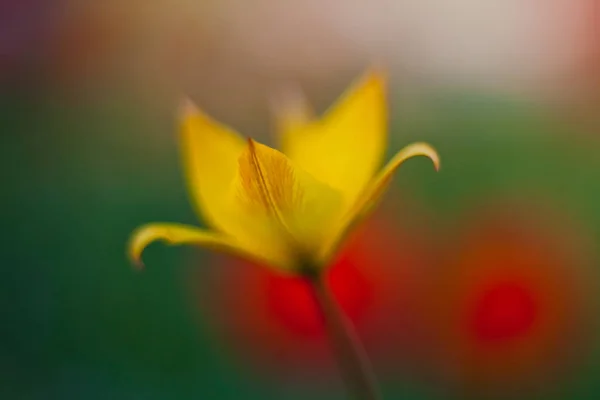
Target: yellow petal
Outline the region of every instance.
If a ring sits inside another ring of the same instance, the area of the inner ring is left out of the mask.
[[[330,236],[330,231],[340,216],[341,195],[332,188],[320,182],[301,169],[294,166],[290,160],[280,152],[249,139],[248,147],[239,160],[239,173],[233,188],[232,205],[231,209],[236,211],[239,231],[235,235],[243,243],[244,247],[260,254],[267,254],[269,258],[280,260],[280,264],[287,264],[293,267],[303,258],[317,253],[325,237]]]
[[[206,218],[207,222],[224,232],[228,232],[232,221],[224,204],[224,200],[229,193],[231,185],[237,173],[239,156],[246,146],[246,141],[231,129],[215,121],[195,107],[190,101],[186,101],[181,111],[181,146],[188,185],[198,213]]]
[[[128,255],[133,264],[141,268],[143,265],[141,258],[144,249],[153,242],[158,241],[163,241],[171,245],[179,245],[190,244],[218,250],[252,259],[260,258],[237,245],[233,240],[213,232],[206,231],[190,226],[171,223],[153,223],[142,226],[135,230],[130,239],[128,246]]]
[[[380,71],[369,71],[344,94],[326,113],[322,120],[302,124],[298,116],[303,114],[293,110],[289,114],[295,117],[290,119],[287,124],[279,123],[282,128],[282,150],[297,165],[321,181],[342,192],[347,204],[352,204],[379,167],[384,154],[387,138],[386,78]]]
[[[355,227],[364,220],[379,202],[389,186],[394,174],[401,165],[407,160],[413,157],[420,156],[428,157],[433,163],[436,170],[439,170],[440,164],[439,154],[429,145],[425,143],[414,143],[400,150],[367,186],[365,190],[359,197],[357,201],[347,214],[343,217],[338,233],[331,242],[326,245],[323,250],[323,258],[328,259],[334,254],[350,232]]]

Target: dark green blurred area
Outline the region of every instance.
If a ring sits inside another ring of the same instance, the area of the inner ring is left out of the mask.
[[[280,386],[277,382],[267,382],[241,366],[225,344],[212,335],[209,323],[198,316],[185,281],[191,268],[212,268],[206,257],[206,265],[184,265],[186,254],[207,254],[201,250],[152,245],[144,256],[152,264],[142,274],[132,269],[125,256],[125,246],[129,235],[136,226],[152,221],[173,221],[196,224],[181,172],[173,116],[165,110],[148,110],[129,100],[70,103],[7,93],[0,100],[3,228],[0,290],[2,325],[0,332],[0,399],[187,399],[344,398],[342,392]],[[406,192],[420,201],[435,217],[434,224],[441,227],[455,223],[458,215],[476,206],[482,199],[498,197],[546,198],[589,229],[596,244],[600,238],[600,140],[534,106],[476,93],[433,93],[419,113],[410,114],[399,108],[394,114],[390,153],[413,140],[425,140],[434,145],[442,156],[442,171],[436,175],[424,159],[406,164],[395,180],[399,193]],[[600,354],[594,345],[590,362],[583,366],[575,381],[555,392],[555,398],[590,399],[600,397]],[[381,377],[386,399],[448,398],[446,394],[413,382],[410,376]]]

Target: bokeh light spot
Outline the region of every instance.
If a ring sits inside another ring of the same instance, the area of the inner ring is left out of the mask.
[[[279,274],[269,274],[267,285],[267,294],[268,308],[275,320],[293,334],[312,337],[321,335],[323,331],[323,323],[309,285],[302,278],[284,276]],[[372,302],[373,296],[373,289],[371,284],[367,279],[349,258],[343,257],[331,268],[327,276],[328,282],[332,291],[340,306],[353,322],[357,322],[367,311]]]
[[[530,289],[521,283],[509,281],[492,283],[482,291],[474,306],[474,311],[470,322],[473,333],[478,341],[489,342],[498,342],[514,340],[524,337],[532,330],[539,312],[534,295]]]

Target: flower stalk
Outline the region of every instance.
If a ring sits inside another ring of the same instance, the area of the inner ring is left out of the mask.
[[[305,275],[323,318],[332,348],[337,360],[342,377],[350,393],[355,400],[377,400],[381,399],[372,367],[364,348],[351,323],[344,314],[331,292],[325,281],[323,272],[309,275]]]

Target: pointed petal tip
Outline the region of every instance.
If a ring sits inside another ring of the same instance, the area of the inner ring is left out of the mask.
[[[314,113],[309,103],[303,90],[299,84],[295,82],[289,82],[280,87],[277,91],[270,96],[270,105],[271,111],[276,119],[283,120],[288,120],[294,123],[302,123],[312,119]]]
[[[388,79],[388,71],[382,63],[374,63],[367,68],[363,76],[365,82],[370,82],[376,84],[385,85]]]
[[[349,87],[341,98],[358,98],[364,101],[370,100],[372,104],[374,100],[381,101],[387,95],[388,78],[386,70],[378,65],[372,65],[363,71],[363,73],[357,77]]]
[[[192,100],[188,97],[183,97],[180,103],[179,108],[179,115],[183,118],[189,117],[190,116],[199,114],[200,112],[198,108]]]
[[[298,104],[303,104],[304,98],[304,92],[299,84],[296,82],[290,81],[292,82],[286,82],[278,87],[275,91],[270,94],[271,105],[277,109],[282,108],[297,108]]]

